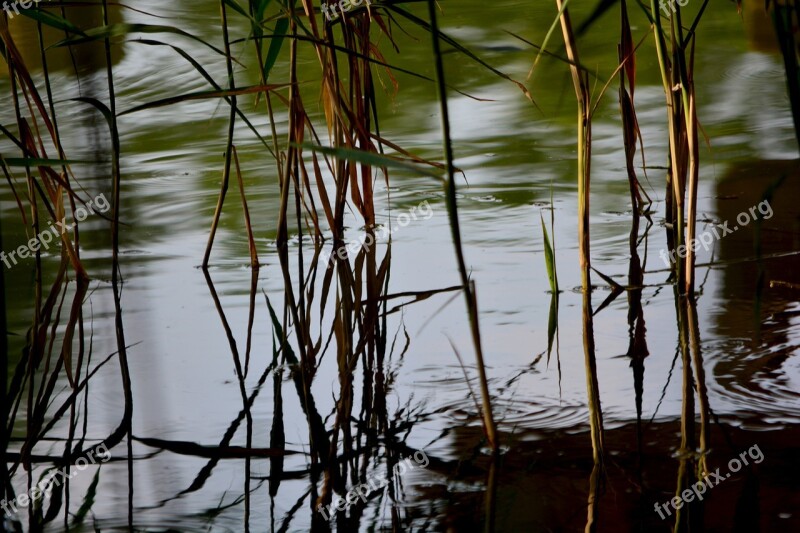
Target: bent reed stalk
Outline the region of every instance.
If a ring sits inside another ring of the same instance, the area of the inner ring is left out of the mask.
[[[482,396],[484,429],[491,448],[495,454],[499,451],[499,444],[496,433],[496,428],[492,410],[490,393],[484,363],[479,323],[479,317],[476,292],[474,281],[469,279],[464,258],[457,204],[457,187],[455,181],[454,158],[451,138],[446,86],[444,69],[440,44],[440,35],[437,18],[436,5],[434,0],[428,0],[428,8],[431,27],[432,44],[435,63],[437,89],[440,107],[444,151],[447,174],[445,193],[452,236],[455,249],[457,262],[469,318],[472,339],[476,354],[476,361]]]

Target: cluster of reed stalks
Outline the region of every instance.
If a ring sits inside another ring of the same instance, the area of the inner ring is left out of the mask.
[[[113,289],[118,352],[91,368],[91,342],[87,347],[83,305],[92,280],[80,259],[79,228],[64,237],[57,277],[46,298],[38,295],[29,339],[9,390],[4,389],[4,398],[16,399],[5,412],[4,450],[27,389],[27,431],[16,465],[6,473],[12,477],[20,464],[31,473],[31,450],[69,411],[70,433],[62,459],[39,458],[69,465],[85,453],[72,440],[81,423],[78,400],[95,371],[116,354],[120,369],[126,407],[118,429],[98,444],[112,448],[126,439],[129,483],[133,483],[133,441],[178,453],[196,454],[196,449],[158,439],[134,437],[130,432],[133,406],[121,303],[122,270],[119,264],[121,181],[118,117],[197,99],[220,100],[230,109],[221,184],[202,265],[230,345],[241,389],[248,449],[252,449],[252,397],[243,385],[251,367],[250,352],[259,260],[256,241],[259,221],[251,221],[235,139],[239,127],[251,129],[274,160],[280,209],[276,215],[277,249],[285,290],[280,314],[267,299],[275,333],[274,356],[259,381],[276,372],[275,415],[270,445],[273,474],[269,490],[274,496],[280,484],[285,451],[279,369],[287,366],[308,423],[312,478],[322,481],[311,497],[315,505],[329,505],[333,491],[343,493],[348,479],[366,475],[366,467],[381,447],[395,461],[406,446],[395,438],[393,427],[402,421],[392,419],[385,402],[395,373],[390,360],[398,339],[387,335],[387,316],[403,308],[387,306],[396,296],[387,293],[390,275],[391,241],[381,257],[377,247],[364,248],[353,258],[332,254],[317,285],[318,260],[328,234],[335,250],[344,245],[345,211],[354,209],[373,238],[376,227],[375,182],[380,178],[388,185],[391,170],[422,175],[441,181],[448,204],[461,286],[402,296],[413,301],[458,289],[464,293],[476,350],[486,440],[492,449],[498,449],[480,340],[476,288],[467,274],[458,222],[455,173],[447,115],[447,94],[440,43],[445,42],[485,65],[475,56],[437,28],[435,2],[429,1],[429,22],[398,4],[372,4],[327,22],[312,0],[250,1],[244,6],[230,0],[219,0],[222,47],[202,42],[225,58],[225,82],[217,82],[200,63],[183,50],[170,44],[210,84],[207,91],[176,95],[121,111],[117,109],[112,50],[128,34],[177,34],[201,40],[178,28],[160,25],[110,23],[106,1],[101,3],[102,26],[84,29],[70,19],[64,7],[40,6],[23,14],[37,21],[46,94],[40,95],[4,20],[0,29],[17,119],[17,131],[1,131],[23,152],[19,158],[3,158],[3,169],[18,204],[23,222],[37,234],[44,208],[49,219],[60,220],[85,201],[60,142],[54,102],[58,99],[49,82],[43,29],[46,25],[64,34],[58,47],[100,45],[104,56],[109,99],[79,98],[105,117],[112,143],[110,187],[113,209],[109,218],[112,256],[111,284]],[[382,138],[376,100],[376,69],[394,83],[394,71],[403,71],[437,87],[440,94],[445,143],[445,164],[425,160]],[[240,193],[253,273],[250,315],[245,353],[241,357],[208,270],[231,179],[234,175]],[[375,41],[378,34],[393,45],[392,28],[394,18],[401,18],[430,32],[437,64],[435,80],[387,63]],[[334,358],[341,383],[331,428],[327,426],[310,389],[324,354]],[[300,47],[312,50],[317,62],[319,96],[325,113],[322,127],[315,123],[301,93],[301,82],[313,76],[310,71],[299,72]],[[260,67],[257,85],[241,85],[238,58],[249,49]],[[28,523],[37,527],[56,518],[62,506],[59,498],[46,511],[32,505]],[[64,374],[73,388],[60,410],[50,412],[52,392]],[[289,240],[307,235],[315,242],[313,258],[306,260],[302,247],[291,255]],[[242,17],[250,23],[249,35],[231,36],[231,17]],[[360,422],[356,424],[355,379],[358,367],[363,377]],[[252,113],[266,114],[270,126],[267,135],[253,128]],[[212,454],[217,458],[232,453],[228,436]],[[68,322],[59,326],[65,296],[72,297]],[[37,287],[42,288],[43,260],[36,254]],[[279,112],[289,117],[285,132],[276,127]],[[65,333],[57,351],[54,333],[58,325]],[[320,327],[327,309],[334,310],[326,328]],[[23,169],[25,188],[21,187],[14,167]],[[148,38],[137,45],[164,45],[162,41]],[[133,524],[132,490],[128,523]],[[280,58],[285,58],[286,68],[275,69]]]

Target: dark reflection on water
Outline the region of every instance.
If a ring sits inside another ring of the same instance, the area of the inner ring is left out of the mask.
[[[796,479],[797,468],[794,443],[799,436],[795,428],[779,432],[748,431],[714,424],[709,434],[712,452],[707,461],[708,471],[727,476],[729,462],[744,453],[750,463],[706,492],[702,501],[694,497],[680,511],[681,530],[740,531],[792,531],[800,496]],[[495,527],[499,531],[579,531],[586,526],[585,508],[592,465],[587,433],[530,432],[507,439],[515,451],[502,459],[497,481],[498,491]],[[680,422],[646,423],[642,436],[642,452],[638,451],[637,428],[633,423],[605,431],[606,448],[613,451],[606,463],[604,487],[597,495],[598,531],[668,530],[675,524],[676,512],[671,508],[671,517],[662,509],[663,521],[655,509],[656,504],[664,504],[677,495],[676,487],[689,480],[680,480]],[[434,519],[426,501],[449,501],[447,517],[440,522],[456,531],[471,531],[483,518],[483,495],[473,488],[482,486],[485,478],[482,472],[469,474],[445,469],[433,476],[418,502],[409,506],[407,511],[420,523]],[[469,443],[480,436],[473,432],[459,430],[452,443],[467,456]],[[755,446],[763,453],[763,460],[757,464],[746,452]],[[683,469],[684,475],[696,475]],[[480,468],[487,471],[488,463]]]
[[[724,359],[717,362],[714,369],[717,383],[725,389],[727,395],[745,410],[759,404],[769,404],[773,411],[785,408],[787,417],[795,418],[798,394],[793,356],[798,349],[798,338],[793,334],[800,283],[800,258],[797,253],[800,242],[800,215],[796,203],[800,163],[796,161],[757,161],[742,163],[724,177],[717,189],[717,210],[720,220],[728,220],[730,229],[740,228],[720,241],[718,257],[723,278],[722,294],[726,302],[725,312],[715,315],[715,334],[724,339],[728,349]],[[750,214],[750,208],[762,205],[767,215],[755,214],[764,217],[741,228],[737,219],[746,220],[742,213]]]

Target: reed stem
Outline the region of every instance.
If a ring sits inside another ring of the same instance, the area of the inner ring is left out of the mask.
[[[582,286],[584,291],[590,290],[590,229],[589,225],[590,211],[591,136],[591,94],[586,73],[580,66],[578,51],[568,11],[566,5],[567,0],[556,0],[566,51],[578,104],[578,224],[579,258],[581,270]]]
[[[204,269],[208,267],[210,257],[216,233],[224,204],[229,183],[233,152],[233,141],[235,129],[237,106],[237,98],[234,93],[230,95],[230,111],[222,183],[211,227],[202,265]],[[229,38],[227,14],[224,0],[220,1],[221,18],[228,83],[230,91],[236,91]]]
[[[438,25],[435,0],[428,0],[433,50],[435,64],[437,87],[443,132],[443,146],[447,171],[447,179],[445,187],[446,200],[452,236],[455,248],[458,267],[468,312],[473,343],[476,353],[476,361],[482,396],[484,430],[493,452],[497,453],[499,449],[483,355],[481,341],[477,301],[474,282],[469,279],[464,258],[457,203],[457,189],[455,181],[454,160],[452,145],[444,68],[440,44],[440,34]]]

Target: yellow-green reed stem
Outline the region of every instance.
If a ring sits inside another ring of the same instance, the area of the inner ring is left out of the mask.
[[[569,63],[578,105],[578,218],[579,252],[583,291],[590,291],[590,231],[589,227],[590,205],[591,138],[591,93],[589,89],[587,75],[580,67],[578,52],[565,0],[556,0],[567,56]]]
[[[565,0],[556,0],[566,50],[578,103],[578,139],[579,249],[583,295],[582,315],[583,319],[583,336],[588,404],[594,463],[598,469],[602,464],[604,453],[603,424],[596,365],[591,298],[590,263],[590,230],[589,226],[590,204],[591,138],[591,94],[586,73],[580,66],[577,47],[568,11],[565,7]],[[593,495],[590,495],[587,529],[592,530],[594,522],[593,517],[595,510]]]
[[[697,188],[699,172],[698,124],[697,120],[695,91],[693,74],[695,33],[691,32],[688,39],[684,39],[680,5],[676,5],[673,21],[673,42],[674,54],[679,64],[677,72],[679,76],[683,116],[688,153],[688,187],[686,243],[693,244],[696,231]],[[695,252],[692,247],[688,246],[685,260],[684,273],[685,277],[683,291],[690,296],[694,291],[694,276]],[[691,51],[687,59],[686,46],[690,46]],[[699,21],[702,11],[693,25],[693,29]],[[685,187],[681,194],[686,194]]]
[[[675,95],[673,87],[674,72],[667,53],[661,17],[660,7],[655,0],[651,0],[651,8],[654,19],[655,30],[654,34],[658,61],[666,100],[669,130],[670,150],[670,169],[668,173],[668,181],[671,185],[673,198],[674,218],[668,213],[668,220],[672,218],[675,250],[683,244],[683,232],[684,218],[683,214],[684,194],[680,176],[681,168],[679,161],[679,139],[676,108]],[[684,266],[681,261],[677,261],[675,267],[679,285],[684,286]],[[674,19],[671,19],[671,31],[673,42],[676,38],[673,31]]]
[[[708,472],[706,459],[709,445],[709,417],[710,411],[704,370],[696,302],[693,297],[688,296],[684,298],[684,304],[687,309],[686,315],[689,334],[690,346],[695,376],[695,387],[697,392],[700,423],[699,456],[696,475],[698,479],[704,477]]]
[[[675,305],[677,309],[679,333],[679,347],[681,355],[683,371],[682,390],[681,433],[681,441],[678,477],[676,485],[676,496],[680,497],[681,493],[694,481],[691,476],[693,470],[689,468],[689,463],[695,451],[695,409],[694,392],[695,382],[692,370],[691,359],[691,351],[689,341],[689,323],[685,296],[679,294],[680,285],[674,288]],[[687,514],[676,509],[674,532],[683,531],[688,518]]]

